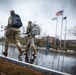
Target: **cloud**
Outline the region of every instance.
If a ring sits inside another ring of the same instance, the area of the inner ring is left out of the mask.
[[[2,11],[7,11],[8,9],[12,7],[12,0],[0,0],[0,5],[1,7],[0,8],[4,10]]]
[[[72,15],[74,14],[75,17],[76,15],[75,16],[76,12],[76,0],[70,0],[70,3],[71,9],[70,9],[73,14]]]
[[[7,5],[11,4],[11,0],[0,0],[0,4],[3,5]]]

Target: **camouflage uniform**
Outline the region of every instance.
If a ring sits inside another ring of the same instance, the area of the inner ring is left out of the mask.
[[[8,30],[6,30],[6,35],[5,33],[6,38],[5,43],[5,50],[7,51],[8,50],[8,46],[10,42],[16,44],[16,46],[17,46],[19,51],[20,51],[22,47],[19,41],[19,38],[20,30],[15,28],[8,28]]]
[[[28,40],[26,50],[27,53],[29,47],[33,47],[34,49],[34,55],[33,53],[34,57],[36,54],[36,50],[34,42],[35,37],[36,36],[32,34],[31,31],[31,26],[32,22],[30,21],[29,20],[28,25],[26,29],[26,34],[28,34]]]
[[[5,44],[5,51],[3,53],[6,57],[8,54],[8,47],[10,42],[16,44],[17,48],[18,48],[19,54],[18,59],[21,60],[23,60],[21,58],[22,52],[23,54],[22,47],[19,40],[20,30],[19,28],[13,28],[11,24],[12,20],[12,19],[11,15],[8,20],[8,24],[6,30],[5,37],[6,35]]]

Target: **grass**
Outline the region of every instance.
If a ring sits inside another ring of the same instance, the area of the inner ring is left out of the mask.
[[[19,66],[21,65],[13,64],[5,60],[1,59],[0,60],[0,75],[46,75],[40,72],[34,71],[36,70],[29,69],[25,67]]]

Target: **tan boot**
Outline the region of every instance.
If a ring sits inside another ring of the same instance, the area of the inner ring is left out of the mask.
[[[20,50],[19,52],[20,52],[18,56],[18,60],[22,61],[22,55],[24,51]]]
[[[8,53],[9,52],[5,51],[4,50],[3,55],[7,57]]]

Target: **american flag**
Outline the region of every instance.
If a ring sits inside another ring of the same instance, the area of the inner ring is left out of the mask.
[[[58,11],[56,14],[56,16],[60,16],[63,15],[63,9],[62,11]]]

